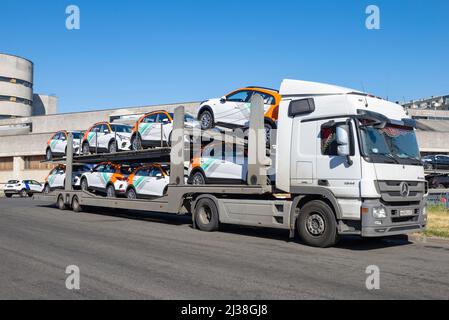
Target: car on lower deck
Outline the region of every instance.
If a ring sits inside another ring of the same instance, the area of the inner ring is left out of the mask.
[[[53,160],[56,157],[62,157],[66,156],[67,152],[68,131],[59,131],[52,136],[47,142],[46,155],[46,160],[49,161]],[[81,141],[84,134],[80,131],[72,131],[73,139],[73,153],[76,154],[80,153]]]
[[[43,192],[47,194],[54,190],[59,189],[64,189],[65,185],[66,169],[65,165],[58,165],[57,167],[50,171],[49,175],[45,178],[44,190]],[[80,183],[82,174],[91,170],[91,167],[88,165],[73,165],[72,180],[72,185],[74,189],[80,189]]]
[[[213,142],[202,148],[198,154],[192,158],[187,172],[189,184],[197,185],[212,184],[242,184],[247,183],[248,175],[248,161],[247,150],[242,146],[238,147],[237,145],[231,143]],[[274,174],[267,177],[267,183],[272,184],[275,178]]]
[[[128,125],[115,123],[103,122],[95,124],[88,130],[84,133],[82,144],[82,154],[87,155],[93,153],[114,153],[118,151],[126,151],[130,150],[131,142],[131,135],[132,127]]]
[[[4,193],[7,198],[11,198],[14,195],[18,195],[22,197],[30,197],[34,195],[32,194],[38,193],[42,193],[44,186],[40,183],[34,180],[9,180],[5,186]]]
[[[137,199],[144,198],[161,197],[165,195],[170,180],[168,172],[159,164],[152,164],[139,167],[128,177],[127,182],[128,186],[127,187],[126,195],[128,199]]]
[[[438,174],[434,175],[430,175],[426,177],[427,183],[428,181],[429,188],[436,189],[449,189],[449,175],[447,174]]]
[[[171,138],[173,127],[174,114],[161,110],[148,113],[141,117],[136,123],[132,129],[131,142],[131,150],[140,150],[145,148],[167,146],[171,146]],[[193,116],[186,114],[184,117],[185,128],[200,128],[200,123],[195,120]]]
[[[422,161],[425,169],[428,170],[449,170],[449,156],[447,155],[430,155],[432,156],[427,156],[423,157]]]
[[[110,197],[125,196],[127,188],[127,179],[132,171],[132,167],[128,165],[121,165],[108,162],[99,164],[89,171],[82,175],[80,184],[83,191],[93,191]]]

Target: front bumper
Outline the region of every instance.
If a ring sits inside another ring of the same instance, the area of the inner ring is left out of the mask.
[[[424,209],[426,205],[426,199],[423,199],[419,204],[409,205],[395,205],[382,203],[380,200],[365,200],[363,204],[362,224],[361,237],[377,237],[397,235],[419,232],[425,230],[427,223],[427,215],[424,215]],[[376,218],[374,217],[373,212],[374,208],[378,208],[383,207],[386,213],[386,217],[382,219]],[[401,210],[407,210],[412,212],[412,215],[402,216],[400,214]]]

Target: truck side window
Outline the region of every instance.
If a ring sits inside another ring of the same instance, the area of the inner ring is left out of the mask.
[[[337,156],[338,154],[338,146],[336,138],[336,131],[337,125],[329,127],[325,126],[324,125],[321,129],[321,151],[322,155]]]

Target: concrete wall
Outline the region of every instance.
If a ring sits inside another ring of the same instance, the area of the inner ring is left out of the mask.
[[[33,97],[32,115],[35,116],[52,115],[57,114],[57,98],[58,97],[39,94],[34,94]]]
[[[437,132],[421,131],[417,131],[417,136],[420,149],[421,152],[432,153],[449,153],[449,144],[448,140],[449,136],[449,132]]]

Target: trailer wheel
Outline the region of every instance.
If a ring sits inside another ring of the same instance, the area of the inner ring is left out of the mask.
[[[297,219],[297,230],[300,237],[306,244],[315,247],[319,247],[323,248],[330,247],[336,244],[338,240],[337,226],[335,216],[333,210],[323,201],[316,200],[308,203],[300,210],[300,213]]]
[[[218,210],[213,200],[207,198],[203,198],[198,201],[195,207],[195,222],[197,227],[202,231],[210,232],[218,230],[219,224],[219,217]]]
[[[72,210],[77,213],[81,212],[82,211],[82,207],[79,202],[78,197],[75,196],[72,201]]]
[[[61,210],[65,210],[67,209],[67,205],[66,207],[64,200],[63,195],[60,195],[58,198],[57,204],[59,209]]]

